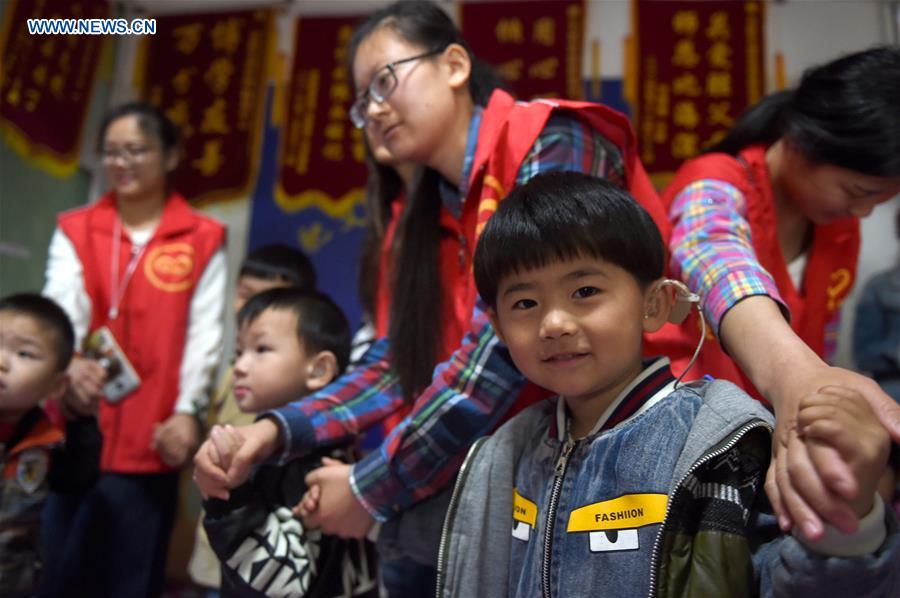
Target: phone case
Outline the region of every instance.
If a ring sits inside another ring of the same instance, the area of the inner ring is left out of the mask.
[[[103,388],[104,395],[110,403],[117,403],[140,387],[141,380],[128,358],[117,342],[112,332],[104,325],[95,331],[85,340],[84,355],[96,360],[103,366],[107,373],[107,381]]]

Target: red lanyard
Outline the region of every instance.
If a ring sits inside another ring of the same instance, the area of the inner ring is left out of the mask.
[[[109,320],[115,320],[119,314],[119,308],[125,292],[140,259],[149,241],[143,245],[139,246],[132,244],[131,255],[121,282],[119,280],[119,260],[121,245],[121,221],[117,214],[115,221],[113,236],[113,249],[111,259],[111,297],[108,315]]]

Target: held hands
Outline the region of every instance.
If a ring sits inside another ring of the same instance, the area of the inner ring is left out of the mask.
[[[280,441],[280,433],[277,424],[269,418],[264,418],[252,424],[233,428],[234,434],[219,426],[214,427],[209,438],[201,446],[194,457],[195,468],[193,478],[204,499],[210,498],[229,499],[230,489],[238,487],[249,479],[252,466],[270,457],[278,448]],[[213,433],[217,428],[221,429],[218,446]],[[229,451],[229,455],[226,459],[219,451],[219,446]]]
[[[859,453],[848,453],[844,444],[833,443],[822,438],[819,432],[810,432],[810,438],[801,437],[801,423],[799,417],[800,407],[820,396],[837,397],[853,396],[853,405],[864,399],[868,416],[874,416],[883,428],[895,439],[900,439],[900,406],[893,402],[874,381],[850,371],[821,364],[805,373],[801,370],[785,382],[770,399],[776,407],[776,429],[773,441],[773,461],[767,474],[766,489],[784,531],[798,525],[808,539],[817,540],[824,534],[823,520],[844,533],[853,533],[857,528],[861,502],[868,500],[871,507],[871,492],[862,484],[866,474],[859,469]],[[802,425],[808,425],[809,420],[805,419]]]
[[[294,513],[302,517],[306,525],[313,528],[318,527],[325,533],[345,538],[363,538],[374,523],[374,519],[360,503],[353,493],[349,482],[351,466],[335,459],[323,457],[321,467],[309,473],[305,479],[308,489],[301,501],[294,509]]]
[[[837,451],[852,473],[857,485],[856,496],[848,502],[859,519],[871,512],[875,492],[886,467],[890,443],[889,435],[880,424],[866,400],[856,391],[840,387],[829,386],[821,389],[820,393],[806,397],[801,403],[798,418],[799,433],[807,444],[828,446]]]
[[[104,368],[94,360],[74,355],[67,370],[70,383],[69,389],[60,402],[60,408],[66,419],[74,419],[79,416],[97,415],[99,402],[102,397],[102,389],[106,381],[107,374]]]
[[[199,443],[199,424],[193,415],[182,413],[175,413],[165,421],[155,426],[150,448],[157,451],[165,464],[171,467],[178,468],[185,464]]]
[[[224,426],[215,425],[210,432],[210,438],[212,445],[210,452],[211,457],[225,472],[229,469],[236,454],[245,442],[244,436],[232,425],[229,424]]]

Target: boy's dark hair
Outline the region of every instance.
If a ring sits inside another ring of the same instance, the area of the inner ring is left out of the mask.
[[[0,300],[0,312],[11,312],[27,316],[32,318],[53,332],[54,341],[52,346],[56,363],[56,371],[64,371],[70,363],[74,349],[74,331],[69,317],[55,301],[41,295],[33,293],[12,294]]]
[[[258,278],[270,280],[281,278],[289,282],[291,286],[299,288],[315,289],[317,282],[316,271],[309,257],[301,251],[283,244],[271,244],[260,247],[249,253],[242,263],[239,276],[252,276]]]
[[[238,327],[252,323],[267,309],[288,310],[296,314],[298,319],[298,325],[295,332],[303,347],[309,352],[330,351],[336,356],[338,376],[345,371],[349,362],[352,336],[348,322],[343,312],[328,295],[313,289],[305,289],[290,287],[270,289],[255,295],[248,300],[238,313],[237,318]]]
[[[478,242],[474,258],[474,276],[480,296],[490,307],[495,307],[499,283],[503,277],[516,272],[582,256],[598,258],[616,265],[628,271],[642,288],[664,275],[664,249],[661,235],[649,214],[623,189],[605,180],[575,172],[555,172],[536,176],[511,192],[488,222]]]

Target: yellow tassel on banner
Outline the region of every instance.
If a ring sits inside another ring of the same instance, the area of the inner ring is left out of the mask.
[[[776,91],[780,91],[786,89],[787,85],[786,69],[784,57],[782,52],[776,52],[775,57],[775,83]]]
[[[592,99],[599,102],[602,96],[601,71],[601,43],[597,38],[592,41],[591,68],[591,79]]]

